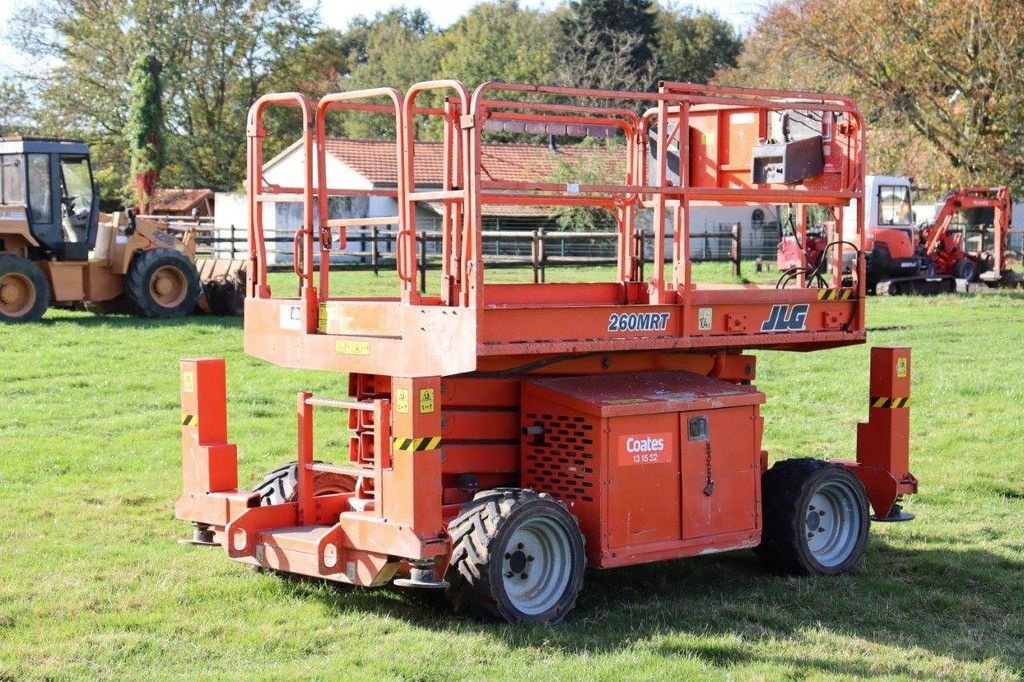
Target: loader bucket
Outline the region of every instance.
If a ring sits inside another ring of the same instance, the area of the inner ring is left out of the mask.
[[[244,309],[246,267],[247,261],[243,259],[211,258],[197,258],[196,264],[203,290],[198,303],[199,309],[208,314],[227,316],[242,316]]]

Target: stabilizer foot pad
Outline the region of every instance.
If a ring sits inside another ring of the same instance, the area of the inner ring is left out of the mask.
[[[883,517],[876,515],[871,515],[871,520],[875,522],[889,523],[890,522],[904,522],[914,520],[916,515],[904,511],[900,505],[896,504],[892,508],[887,516]]]
[[[445,580],[435,581],[428,581],[418,580],[411,578],[398,578],[393,581],[393,584],[399,587],[408,588],[439,589],[445,589],[450,586]]]
[[[218,542],[210,541],[198,540],[194,538],[182,538],[177,541],[180,544],[188,545],[209,546],[220,546]]]

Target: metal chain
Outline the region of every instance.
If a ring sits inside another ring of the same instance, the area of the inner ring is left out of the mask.
[[[712,477],[711,450],[710,439],[705,441],[706,457],[706,484],[702,492],[707,496],[712,495],[715,483]]]

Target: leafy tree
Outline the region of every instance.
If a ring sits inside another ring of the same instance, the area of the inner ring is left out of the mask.
[[[588,139],[579,144],[581,148],[593,150],[591,154],[576,154],[559,158],[549,178],[551,182],[580,184],[585,185],[604,184],[623,177],[625,172],[625,146],[621,141],[613,140],[603,141]],[[616,218],[608,209],[588,206],[566,206],[557,208],[556,223],[563,229],[578,231],[615,229]]]
[[[475,6],[463,17],[445,31],[441,37],[442,52],[438,77],[459,78],[472,87],[492,80],[526,83],[548,83],[552,81],[556,58],[556,39],[558,27],[553,14],[521,8],[517,0],[499,0],[493,3],[483,3]]]
[[[839,12],[826,0],[784,0],[762,14],[748,39],[737,69],[723,74],[725,80],[836,90],[854,96],[874,129],[868,149],[871,172],[903,172],[935,184],[971,183],[1024,185],[1024,83],[1019,76],[1019,66],[1024,60],[1024,4],[1002,0],[981,0],[968,4],[946,0],[852,0]]]
[[[34,121],[35,108],[31,103],[23,83],[18,79],[7,74],[3,74],[0,78],[0,135],[26,134],[33,133],[36,128]]]
[[[317,13],[297,0],[161,0],[45,0],[16,12],[7,39],[31,58],[33,70],[17,75],[29,84],[40,102],[39,129],[49,134],[81,136],[93,144],[94,162],[104,198],[130,196],[130,159],[124,135],[130,103],[129,71],[138,53],[151,53],[165,65],[163,75],[167,163],[163,175],[167,184],[225,189],[238,187],[244,174],[246,112],[252,101],[275,85],[273,75],[293,62],[300,47],[314,41],[319,29]]]
[[[344,38],[349,48],[349,59],[352,66],[349,76],[342,81],[343,90],[389,86],[404,90],[414,83],[432,79],[438,71],[443,50],[439,32],[421,9],[396,8],[384,13],[379,13],[371,20],[360,18],[353,21]],[[349,137],[362,138],[393,137],[393,119],[387,116],[360,113],[348,115],[344,123],[345,132]],[[420,98],[419,103],[438,103],[428,98]]]
[[[135,63],[130,74],[131,99],[125,131],[131,157],[131,172],[136,181],[136,202],[142,213],[149,213],[151,201],[163,163],[163,141],[162,137],[163,119],[160,74],[163,66],[153,55],[141,56]]]
[[[657,34],[655,28],[655,9],[651,0],[570,0],[568,11],[558,17],[562,36],[560,77],[564,84],[609,89],[647,89],[655,83],[654,51],[657,47]]]
[[[671,5],[658,9],[655,22],[657,39],[655,54],[658,65],[658,74],[661,79],[701,83],[709,82],[718,70],[735,66],[743,47],[742,38],[731,24],[712,13],[683,6]]]

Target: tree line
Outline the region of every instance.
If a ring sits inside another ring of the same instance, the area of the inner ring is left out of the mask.
[[[298,90],[317,97],[327,92],[385,85],[404,88],[417,81],[440,77],[463,79],[471,86],[490,79],[650,89],[659,75],[706,82],[721,67],[736,64],[742,39],[728,23],[713,15],[681,6],[656,4],[650,0],[577,0],[551,10],[528,10],[513,0],[497,0],[476,5],[452,26],[441,30],[419,9],[398,9],[353,21],[344,31],[323,26],[317,7],[308,7],[299,0],[46,0],[16,8],[4,38],[22,53],[29,66],[0,80],[0,129],[85,139],[93,145],[96,173],[104,199],[129,201],[134,189],[131,154],[125,139],[132,106],[131,68],[142,56],[151,55],[162,64],[163,186],[235,189],[244,181],[245,120],[247,108],[259,95],[276,90]],[[381,133],[372,117],[346,119],[344,133],[361,138]],[[286,133],[297,124],[283,114],[270,123]]]
[[[317,8],[292,0],[43,0],[16,8],[3,38],[22,54],[26,67],[0,75],[0,131],[84,138],[93,145],[96,174],[106,201],[134,201],[133,155],[126,140],[138,132],[139,110],[132,105],[132,68],[150,55],[160,64],[162,147],[145,163],[162,163],[161,186],[238,189],[245,173],[245,116],[250,103],[265,92],[294,89],[318,97],[327,92],[385,85],[405,88],[413,82],[441,77],[462,79],[472,86],[488,80],[650,90],[661,79],[836,91],[855,96],[871,126],[870,172],[911,174],[936,186],[965,183],[1021,185],[1024,174],[1024,81],[1016,73],[1024,58],[1024,4],[1013,0],[986,0],[954,4],[954,0],[848,0],[840,13],[828,0],[775,0],[757,15],[745,37],[717,15],[682,5],[650,0],[573,0],[550,9],[527,9],[514,0],[490,0],[474,6],[453,25],[440,29],[419,9],[399,9],[355,20],[343,31],[324,26]],[[367,138],[384,133],[378,116],[349,116],[341,123],[345,135]],[[295,118],[277,114],[268,124],[284,138],[296,130]]]

